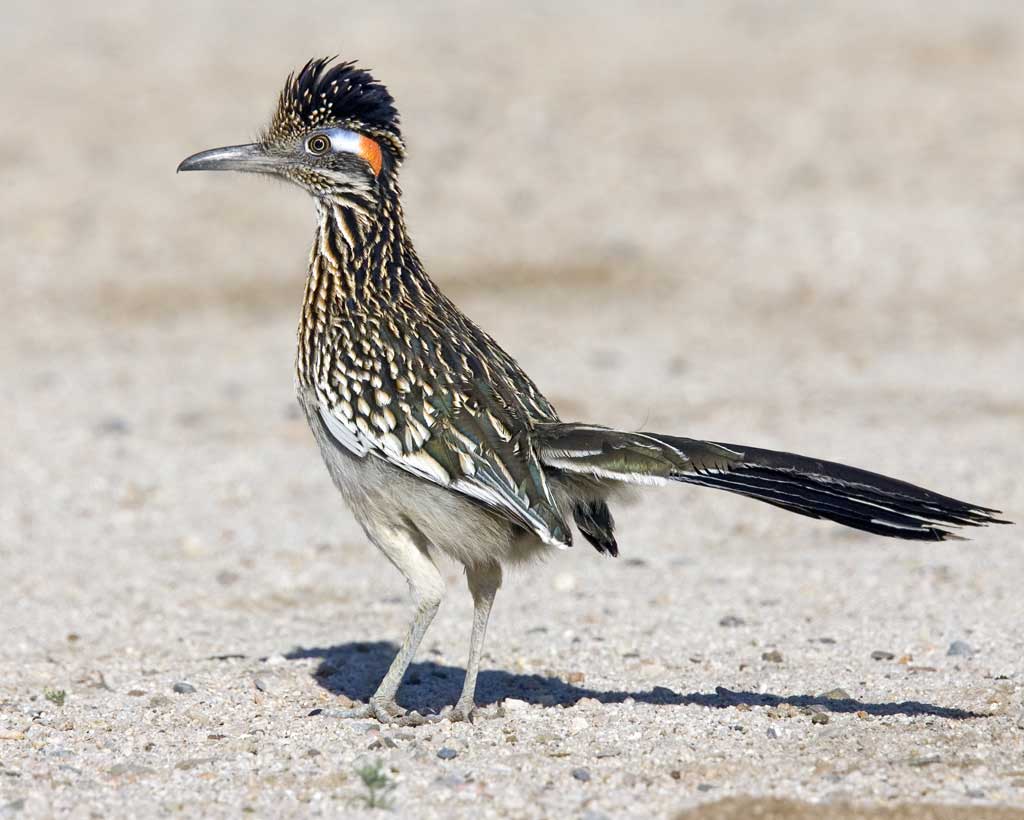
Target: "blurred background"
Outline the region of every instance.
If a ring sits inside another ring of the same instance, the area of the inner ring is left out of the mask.
[[[242,175],[174,175],[178,161],[197,150],[248,141],[267,123],[285,76],[313,56],[337,54],[372,68],[397,98],[409,151],[402,177],[409,228],[428,270],[461,306],[522,362],[564,417],[795,450],[868,466],[1022,516],[1021,440],[1024,435],[1024,8],[1014,0],[934,0],[666,2],[307,3],[4,3],[0,147],[0,365],[6,397],[0,405],[0,576],[5,586],[0,664],[33,681],[70,633],[88,635],[89,653],[117,653],[126,633],[152,658],[175,656],[174,634],[197,654],[237,646],[327,640],[332,622],[370,639],[398,636],[405,608],[395,604],[393,620],[358,621],[384,590],[401,596],[401,580],[368,547],[331,487],[292,398],[294,336],[313,222],[311,205],[299,190]],[[896,583],[891,605],[902,608],[918,576],[883,570],[893,548],[708,491],[668,506],[664,494],[623,510],[623,541],[653,562],[684,547],[735,562],[797,560],[819,582],[855,542],[875,584]],[[986,557],[941,553],[986,601],[1011,600],[1023,581],[1015,529],[981,534]],[[958,609],[939,591],[921,605],[942,637],[989,616]],[[572,566],[596,593],[623,594],[613,566],[574,552]],[[545,584],[498,603],[495,648],[518,608],[553,606]],[[445,645],[459,658],[467,603],[459,601]],[[838,608],[870,619],[878,603],[855,598]]]

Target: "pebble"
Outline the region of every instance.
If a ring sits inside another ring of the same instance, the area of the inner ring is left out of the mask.
[[[837,687],[822,694],[821,697],[828,700],[852,700],[851,695],[846,690]]]
[[[166,706],[173,702],[166,695],[158,694],[151,697],[148,702],[150,707],[154,708],[158,708]]]
[[[914,767],[923,767],[941,762],[941,759],[939,755],[927,755],[929,756],[924,756],[912,758],[907,761],[907,765]]]
[[[571,773],[573,778],[582,782],[587,782],[591,780],[591,772],[586,768],[580,767],[578,768],[574,768]]]
[[[0,740],[20,740],[25,738],[25,734],[23,732],[14,730],[0,730]]]
[[[884,650],[875,650],[870,655],[871,659],[877,661],[886,661],[895,659],[895,654]]]
[[[583,684],[585,680],[585,676],[583,672],[575,671],[567,674],[566,678],[566,682],[573,685]]]
[[[576,578],[572,575],[568,573],[560,573],[555,578],[553,584],[556,591],[563,592],[568,592],[573,590],[576,586]]]
[[[273,684],[263,677],[257,677],[253,679],[253,683],[256,689],[265,693],[271,693],[275,690]]]
[[[719,624],[720,626],[730,628],[743,626],[747,623],[744,619],[734,615],[727,615],[720,619]]]
[[[971,657],[977,652],[972,646],[964,641],[958,640],[951,643],[947,651],[947,656],[954,656]]]
[[[176,763],[174,768],[180,770],[187,771],[216,761],[216,758],[208,757],[206,758],[189,758],[181,760]]]
[[[711,784],[707,783],[701,783],[697,785],[697,790],[701,792],[708,792],[710,791],[715,787]]]
[[[108,435],[122,435],[130,432],[131,427],[128,421],[121,417],[112,416],[103,419],[96,425],[96,431],[101,434]]]
[[[108,770],[108,773],[113,776],[118,776],[131,775],[135,776],[153,774],[155,770],[150,767],[126,762],[115,765]]]
[[[781,733],[774,727],[768,727],[766,731],[767,737],[771,739],[778,739],[781,737]]]
[[[172,688],[175,693],[182,694],[191,694],[196,693],[197,690],[195,686],[187,682],[179,681],[173,684]]]
[[[589,722],[581,716],[574,717],[569,725],[572,732],[577,733],[583,731],[589,727]]]
[[[392,738],[384,736],[385,737],[380,737],[370,743],[367,747],[368,750],[379,750],[387,748],[397,748],[397,743]],[[441,757],[440,751],[437,756]]]
[[[502,704],[505,710],[510,711],[519,711],[529,709],[529,704],[524,700],[513,698],[506,698]]]
[[[761,657],[763,661],[774,663],[783,663],[783,656],[781,652],[777,650],[771,650],[762,653]]]
[[[449,747],[442,747],[437,753],[437,757],[443,760],[449,760],[453,759],[459,755],[457,751]],[[393,741],[391,746],[394,746]]]
[[[811,718],[811,724],[823,725],[830,722],[830,717],[828,713],[824,712],[815,712]]]

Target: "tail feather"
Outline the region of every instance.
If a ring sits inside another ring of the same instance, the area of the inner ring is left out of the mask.
[[[540,431],[541,461],[553,469],[627,482],[648,483],[669,480],[726,490],[813,518],[825,519],[875,534],[911,540],[942,540],[959,537],[948,529],[1009,522],[997,518],[999,511],[956,499],[896,479],[837,463],[784,452],[649,433],[622,432],[593,426],[555,423]]]

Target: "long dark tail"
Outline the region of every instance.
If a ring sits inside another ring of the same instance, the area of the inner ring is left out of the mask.
[[[626,482],[653,483],[671,480],[721,489],[756,499],[811,518],[827,519],[846,526],[884,536],[915,540],[941,540],[960,537],[946,529],[1009,522],[996,518],[1000,511],[951,498],[886,476],[840,464],[784,452],[649,433],[622,432],[588,425],[558,423],[544,426],[540,436],[542,463],[563,471]]]

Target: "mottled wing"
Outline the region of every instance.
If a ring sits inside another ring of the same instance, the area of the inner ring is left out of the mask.
[[[341,345],[328,379],[319,382],[330,387],[319,392],[320,418],[337,443],[356,456],[382,458],[412,474],[468,496],[555,546],[571,545],[571,532],[556,506],[539,459],[532,444],[531,425],[514,393],[500,376],[480,369],[471,352],[443,350],[443,341],[420,334],[414,339],[407,337],[404,345],[389,344],[385,337],[382,347],[390,356],[360,355],[359,345]],[[428,344],[443,367],[425,368],[412,356]],[[391,328],[377,328],[378,336],[387,337]]]

